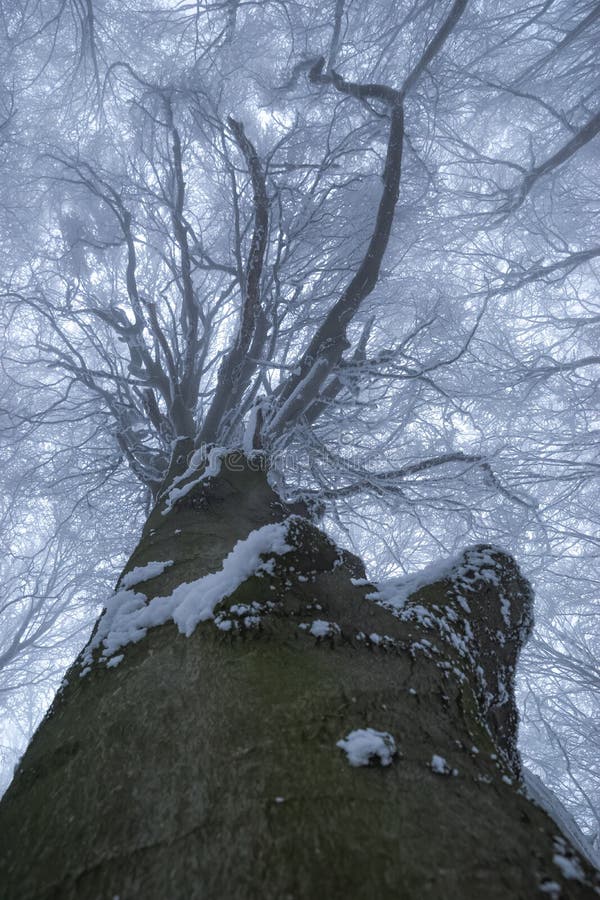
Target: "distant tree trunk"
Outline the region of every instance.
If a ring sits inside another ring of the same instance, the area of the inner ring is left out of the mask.
[[[369,598],[360,561],[336,548],[308,519],[291,518],[287,537],[294,549],[275,560],[272,572],[250,577],[219,606],[231,630],[220,630],[212,620],[201,623],[187,639],[171,623],[151,629],[143,640],[124,648],[124,660],[114,669],[95,663],[86,677],[77,663],[33,739],[0,808],[0,894],[7,900],[136,900],[372,898],[469,900],[597,897],[593,874],[560,839],[556,825],[520,792],[512,683],[515,660],[530,623],[530,589],[509,557],[486,547],[467,552],[459,580],[447,577],[412,596],[401,618]],[[269,487],[265,475],[244,463],[197,484],[166,514],[157,506],[125,571],[159,560],[175,560],[173,565],[143,587],[149,597],[169,594],[178,585],[217,570],[236,542],[269,522],[284,521],[291,512]],[[390,733],[398,748],[392,762],[375,754],[370,765],[356,766],[338,742],[357,729]],[[249,618],[243,606],[259,603],[260,613]]]

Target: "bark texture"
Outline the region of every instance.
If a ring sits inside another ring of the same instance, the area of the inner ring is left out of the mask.
[[[358,898],[530,900],[535,897],[588,898],[598,895],[594,873],[563,843],[555,822],[523,796],[519,780],[512,681],[518,652],[531,624],[531,591],[511,559],[490,548],[471,548],[455,571],[411,596],[400,616],[369,598],[360,561],[342,552],[307,519],[293,517],[288,531],[294,550],[275,559],[272,574],[251,577],[218,607],[231,626],[227,633],[205,621],[186,639],[172,623],[152,629],[141,642],[128,646],[118,668],[95,665],[83,679],[76,663],[27,751],[0,808],[0,895],[7,900],[214,900]],[[127,569],[157,560],[173,559],[176,563],[144,587],[148,597],[168,594],[176,585],[215,570],[237,541],[265,523],[284,520],[290,512],[269,487],[263,473],[242,464],[196,485],[164,516],[164,503],[156,507]],[[351,766],[337,742],[353,730],[368,727],[393,734],[399,751],[391,765]],[[253,602],[261,605],[260,623],[250,621],[243,609]],[[315,619],[332,623],[319,639],[309,632]],[[445,759],[446,766],[432,765],[433,755]]]

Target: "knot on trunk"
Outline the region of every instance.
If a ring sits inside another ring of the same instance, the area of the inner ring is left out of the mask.
[[[515,697],[515,679],[516,667],[521,650],[529,638],[534,624],[533,609],[533,592],[530,584],[523,576],[513,558],[501,551],[489,546],[482,545],[465,551],[463,565],[458,569],[457,586],[471,585],[468,602],[471,608],[470,620],[478,653],[477,660],[483,694],[482,701],[488,725],[515,772],[520,773],[520,759],[517,748],[518,726],[518,713]]]
[[[414,590],[410,591],[410,580],[405,588],[405,599],[400,602],[392,594],[385,605],[397,606],[399,618],[409,621],[417,619],[424,627],[433,628],[467,660],[473,673],[482,715],[505,761],[516,775],[520,774],[521,764],[517,748],[518,714],[515,698],[515,675],[518,658],[533,628],[533,591],[512,557],[491,545],[478,545],[467,549],[458,557],[446,564],[413,577]]]

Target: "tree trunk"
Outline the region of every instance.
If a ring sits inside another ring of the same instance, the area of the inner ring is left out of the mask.
[[[359,560],[337,549],[309,520],[294,516],[286,522],[289,550],[258,575],[250,576],[218,606],[221,628],[208,619],[185,638],[172,622],[152,628],[141,641],[125,646],[123,662],[111,668],[96,660],[84,678],[80,659],[29,746],[0,808],[0,895],[7,900],[196,900],[354,898],[475,900],[597,897],[595,874],[564,842],[555,823],[525,797],[520,786],[512,683],[516,658],[529,626],[531,592],[510,558],[487,547],[465,552],[463,565],[413,595],[399,614],[370,598]],[[148,598],[169,595],[177,586],[217,570],[237,541],[270,522],[284,522],[291,512],[271,490],[263,473],[230,457],[217,476],[199,482],[165,514],[164,502],[154,510],[125,572],[153,561],[171,560],[175,563],[143,587]],[[353,731],[370,728],[395,738],[396,755],[389,738],[376,738],[370,765],[356,765],[356,744],[337,745]]]

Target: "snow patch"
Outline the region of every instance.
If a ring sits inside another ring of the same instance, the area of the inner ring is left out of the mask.
[[[151,562],[143,566],[136,567],[122,576],[119,583],[119,587],[123,589],[128,589],[140,583],[151,579],[160,575],[169,567],[174,564],[172,559],[166,561],[162,561]]]
[[[459,587],[461,583],[470,587],[479,579],[498,585],[497,563],[492,550],[487,548],[481,549],[472,548],[446,559],[435,561],[421,570],[399,579],[377,584],[377,591],[366,597],[400,611],[405,606],[410,596],[427,586],[443,580],[451,580]],[[458,601],[467,613],[471,613],[465,597],[457,596]]]
[[[395,647],[399,646],[397,641],[389,635],[383,635],[373,632],[368,635],[365,635],[360,631],[356,639],[368,640],[373,645],[381,648],[385,650],[393,649]]]
[[[194,582],[181,584],[168,596],[152,598],[149,602],[144,594],[125,588],[119,590],[109,598],[96,633],[84,653],[82,665],[89,669],[96,649],[102,646],[102,657],[109,660],[120,648],[143,639],[149,629],[173,621],[183,635],[190,636],[198,624],[213,617],[214,609],[219,602],[231,594],[248,578],[259,573],[274,571],[274,555],[282,555],[293,549],[286,541],[290,522],[290,518],[283,523],[269,524],[250,533],[246,539],[238,541],[224,561],[221,570],[202,577]],[[263,555],[272,557],[265,561]]]
[[[397,752],[396,744],[392,735],[387,732],[383,732],[370,728],[353,730],[343,739],[337,742],[336,746],[343,750],[346,754],[349,764],[356,767],[369,765],[374,760],[378,759],[381,766],[389,766]]]
[[[330,637],[341,633],[340,627],[335,623],[324,620],[317,619],[310,623],[303,623],[298,626],[305,631],[317,638]]]
[[[219,474],[221,470],[222,460],[228,451],[226,447],[214,447],[209,452],[207,464],[201,475],[181,487],[175,486],[195,474],[200,464],[206,459],[204,449],[197,450],[193,453],[186,471],[175,479],[167,495],[162,516],[167,515],[172,509],[175,503],[190,492],[196,485]]]
[[[432,772],[441,775],[458,775],[458,769],[452,769],[448,764],[445,758],[440,755],[434,754],[432,757],[429,765]]]
[[[585,879],[585,875],[581,866],[576,857],[570,856],[566,856],[562,853],[555,853],[553,856],[553,862],[560,870],[564,878],[583,882]]]
[[[367,595],[367,599],[372,599],[385,605],[389,605],[400,611],[411,596],[427,585],[449,578],[462,559],[462,555],[445,560],[436,561],[417,572],[389,582],[376,583],[377,591]]]
[[[112,657],[108,660],[106,664],[107,668],[115,667],[120,664],[120,663],[124,658],[124,654],[120,654]]]
[[[561,893],[561,889],[560,884],[554,881],[546,881],[539,885],[539,891],[546,894],[550,895],[550,900],[559,900]]]

